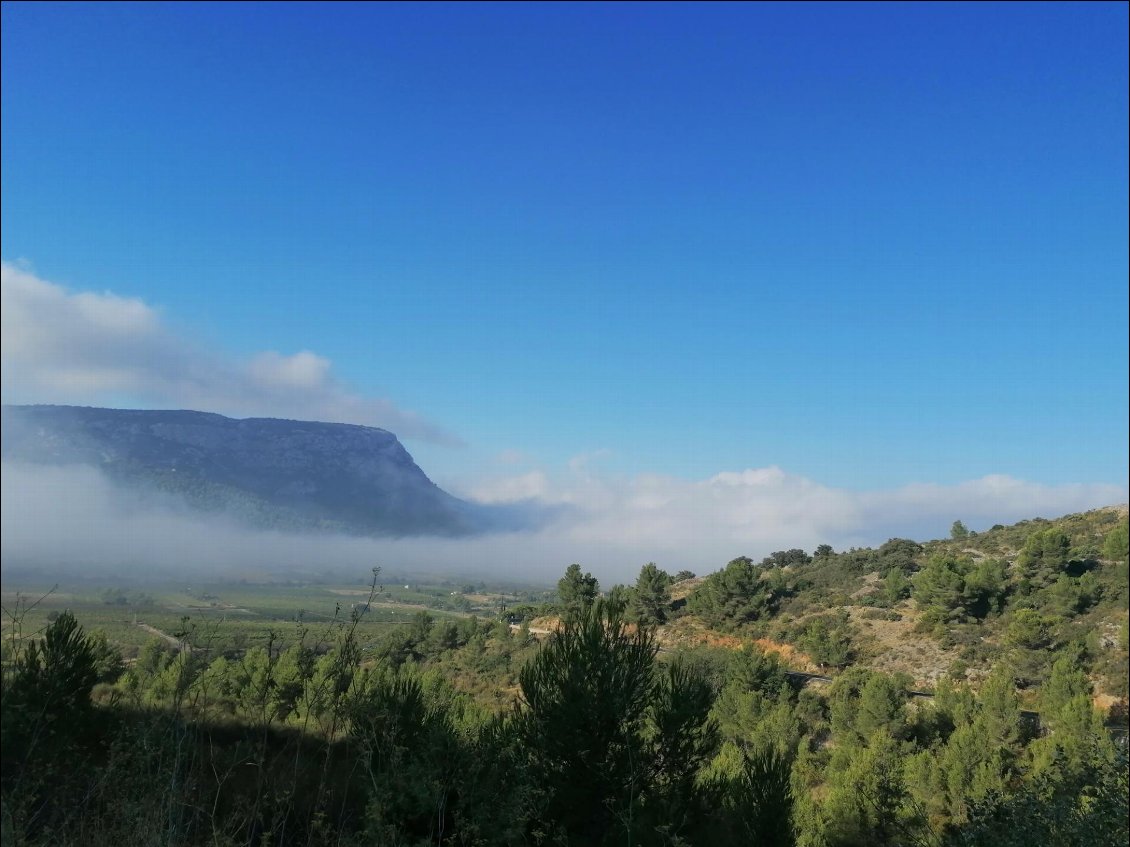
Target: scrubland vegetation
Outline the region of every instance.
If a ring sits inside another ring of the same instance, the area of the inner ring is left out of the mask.
[[[569,566],[554,592],[488,592],[485,586],[387,588],[381,585],[301,589],[319,608],[296,607],[299,588],[253,586],[195,589],[172,600],[154,587],[50,596],[33,608],[6,593],[3,696],[3,835],[5,844],[678,845],[1124,845],[1127,840],[1127,520],[1123,510],[1101,511],[973,533],[956,521],[950,539],[922,544],[896,538],[874,550],[777,552],[758,563],[744,557],[703,578],[644,565],[635,584],[605,590],[579,566]]]

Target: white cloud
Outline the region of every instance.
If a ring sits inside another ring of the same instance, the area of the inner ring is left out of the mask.
[[[570,562],[580,562],[607,584],[634,580],[642,563],[653,560],[672,573],[685,567],[705,575],[741,554],[758,559],[773,551],[829,543],[837,549],[879,544],[893,536],[923,540],[945,536],[957,517],[973,530],[1032,517],[1051,517],[1126,501],[1126,489],[1107,485],[1044,486],[995,475],[951,486],[917,485],[875,492],[834,489],[772,467],[718,475],[698,482],[654,475],[624,478],[572,475],[555,482],[541,470],[482,485],[479,500],[496,504],[507,502],[565,504],[570,508],[546,511],[557,518],[535,531],[503,532],[469,538],[367,539],[248,530],[220,517],[194,514],[171,498],[163,500],[122,491],[93,468],[28,466],[5,462],[0,477],[0,559],[5,569],[34,569],[65,580],[67,572],[209,573],[228,577],[294,570],[329,570],[364,577],[374,563],[391,573],[418,572],[500,576],[542,584],[554,583]]]
[[[614,455],[612,451],[605,448],[584,452],[574,456],[569,460],[568,465],[570,471],[577,474],[587,475],[593,467],[603,460],[610,458]]]
[[[494,461],[499,464],[506,465],[513,465],[526,464],[532,459],[526,452],[515,448],[509,448],[501,451],[494,456]]]
[[[532,471],[520,475],[483,480],[470,488],[469,499],[486,504],[523,502],[532,499],[547,501],[551,495],[548,478],[543,471]]]
[[[669,569],[687,567],[700,572],[714,570],[740,554],[759,558],[775,550],[799,547],[810,550],[826,542],[839,549],[880,544],[893,536],[924,540],[946,536],[955,518],[974,530],[1034,517],[1054,517],[1127,500],[1127,487],[1105,484],[1042,485],[995,474],[953,485],[915,484],[875,492],[834,488],[775,467],[726,472],[698,481],[658,475],[622,477],[596,475],[581,465],[556,481],[540,470],[467,488],[463,495],[494,504],[532,499],[547,504],[570,504],[560,520],[538,532],[512,536],[509,543],[517,556],[522,549],[557,555],[558,564],[576,560],[621,579],[630,577],[642,563],[653,559]],[[487,545],[499,556],[506,549],[499,539],[470,542]]]
[[[301,351],[289,357],[273,352],[262,353],[253,358],[248,366],[248,371],[252,377],[264,384],[277,386],[285,388],[316,389],[330,378],[330,361],[309,351]]]
[[[330,360],[306,350],[288,356],[269,350],[241,363],[206,352],[174,334],[163,322],[159,312],[139,299],[125,298],[109,292],[72,292],[5,261],[0,267],[0,331],[2,338],[3,388],[4,402],[111,405],[127,404],[201,409],[239,416],[267,416],[355,423],[387,428],[399,436],[449,444],[459,440],[436,425],[383,399],[358,396],[334,377]]]

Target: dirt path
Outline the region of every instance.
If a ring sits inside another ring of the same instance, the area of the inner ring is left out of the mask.
[[[150,625],[138,621],[137,626],[143,630],[165,641],[176,650],[184,649],[186,653],[191,654],[193,650],[192,646]]]
[[[549,635],[554,633],[556,631],[551,629],[538,627],[528,627],[528,633],[535,635]],[[510,630],[516,632],[521,629],[521,624],[512,624],[509,625]]]

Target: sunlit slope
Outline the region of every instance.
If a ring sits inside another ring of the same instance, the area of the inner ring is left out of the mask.
[[[876,549],[780,551],[757,563],[738,561],[723,569],[751,575],[748,583],[722,580],[722,571],[671,585],[673,613],[659,631],[660,642],[672,648],[697,644],[737,646],[754,639],[794,670],[836,673],[852,664],[910,676],[920,688],[931,688],[942,677],[979,681],[999,662],[1010,665],[1021,688],[1039,688],[1056,659],[1064,657],[1090,674],[1099,703],[1105,707],[1127,698],[1127,633],[1128,577],[1126,547],[1127,507],[1119,505],[1053,519],[1036,518],[974,534],[956,525],[953,538],[922,543],[894,538]]]

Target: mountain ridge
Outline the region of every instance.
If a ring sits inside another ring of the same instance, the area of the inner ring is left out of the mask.
[[[331,531],[370,536],[469,535],[489,527],[492,517],[484,508],[449,495],[430,480],[393,433],[383,429],[352,424],[270,418],[230,418],[217,413],[192,410],[143,410],[74,406],[4,406],[0,453],[4,460],[44,465],[84,465],[97,467],[118,484],[148,492],[175,494],[199,512],[222,512],[254,527]]]

